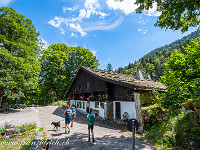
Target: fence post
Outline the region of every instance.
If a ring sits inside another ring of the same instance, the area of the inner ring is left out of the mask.
[[[135,150],[135,120],[132,120],[132,150]]]

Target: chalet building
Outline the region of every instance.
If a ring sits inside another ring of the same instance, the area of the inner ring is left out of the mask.
[[[105,119],[122,119],[125,112],[130,120],[130,118],[136,118],[142,125],[142,118],[140,114],[141,107],[151,104],[151,98],[150,91],[154,88],[160,91],[165,91],[166,87],[161,83],[152,81],[148,74],[144,79],[140,70],[137,71],[136,77],[128,75],[118,73],[111,71],[107,71],[85,67],[81,66],[79,69],[75,77],[66,94],[66,97],[70,98],[70,105],[74,105],[80,110],[87,112],[89,111],[89,107],[93,109],[95,113]]]

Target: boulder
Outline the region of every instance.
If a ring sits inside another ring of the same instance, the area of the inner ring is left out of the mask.
[[[13,128],[9,128],[11,129],[6,129],[5,132],[6,135],[11,135],[15,133],[15,129]]]

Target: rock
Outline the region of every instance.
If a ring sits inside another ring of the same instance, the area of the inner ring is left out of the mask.
[[[13,128],[9,128],[11,129],[6,129],[5,132],[6,135],[11,135],[15,133],[15,129]]]
[[[14,128],[14,125],[10,124],[8,124],[8,128]]]

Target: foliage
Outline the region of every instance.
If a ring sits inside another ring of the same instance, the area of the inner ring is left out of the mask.
[[[37,58],[40,50],[40,45],[39,34],[32,23],[31,19],[27,18],[26,19],[24,15],[18,14],[13,8],[3,7],[0,10],[0,66],[1,70],[0,71],[0,104],[3,97],[5,101],[8,98],[17,98],[24,97],[24,91],[35,88],[37,86],[38,78],[40,70],[40,66],[39,62]]]
[[[199,109],[200,99],[200,42],[200,37],[196,37],[198,38],[191,40],[191,44],[184,48],[185,54],[178,51],[173,52],[169,58],[166,65],[166,69],[162,77],[161,76],[161,81],[164,82],[167,87],[167,91],[159,94],[157,91],[152,91],[154,102],[155,104],[142,109],[149,113],[149,116],[154,120],[149,123],[148,121],[145,129],[148,130],[146,135],[149,139],[153,139],[153,142],[163,144],[172,145],[176,144],[180,148],[186,149],[190,147],[192,149],[197,149],[200,145],[200,136],[199,132],[200,126],[199,127],[200,117],[200,111]],[[154,114],[158,115],[157,114],[158,110],[164,108],[171,113],[162,113],[167,115],[169,119],[168,121],[162,121],[160,124],[153,122],[155,119]],[[173,140],[172,135],[170,131],[170,123],[173,122],[175,129],[175,141]],[[186,110],[192,110],[187,112],[185,115],[181,109],[183,105]],[[152,111],[155,106],[159,109]],[[151,122],[155,123],[150,129],[151,124],[152,125]]]
[[[193,149],[198,149],[200,146],[200,127],[197,122],[193,119],[194,115],[194,113],[190,113],[186,115],[185,115],[179,120],[178,121],[175,126],[175,130],[176,134],[175,139],[176,137],[176,144],[181,147],[185,149],[189,147],[189,146]],[[192,142],[192,146],[191,144]]]
[[[51,104],[51,105],[56,106],[62,107],[67,106],[68,102],[69,101],[65,101],[63,100],[61,101],[56,101],[56,102]]]
[[[31,145],[32,142],[36,135],[36,133],[31,134],[23,135],[17,137],[13,139],[7,139],[3,141],[2,142],[1,140],[0,149],[6,150],[4,149],[17,149],[26,150],[30,149]]]
[[[166,66],[165,65],[166,61],[167,63],[168,58],[171,54],[173,52],[178,49],[183,53],[185,54],[185,49],[182,47],[185,47],[190,43],[191,39],[198,37],[200,34],[200,30],[198,30],[194,32],[170,44],[156,49],[150,52],[137,61],[133,62],[135,63],[130,63],[126,66],[123,69],[122,67],[118,68],[117,72],[131,75],[135,76],[138,68],[142,70],[143,75],[149,73],[152,79],[152,80],[156,80],[159,81],[160,77],[161,76],[162,76]]]
[[[111,64],[109,62],[107,65],[107,70],[111,71],[113,68]]]
[[[52,97],[57,97],[57,101],[58,100],[64,97],[66,90],[69,86],[71,83],[73,78],[78,70],[80,66],[84,66],[88,67],[95,68],[99,65],[98,60],[93,54],[92,52],[87,49],[79,47],[74,47],[68,46],[62,43],[58,44],[52,44],[52,45],[47,48],[49,49],[44,50],[43,54],[40,60],[41,62],[41,67],[42,71],[40,75],[41,79],[40,82],[40,87],[42,90],[42,94],[46,96],[47,95],[52,95]]]
[[[163,28],[168,29],[177,30],[181,29],[182,32],[184,32],[188,31],[188,28],[191,27],[199,27],[200,22],[199,18],[200,2],[199,0],[192,0],[194,1],[188,0],[167,0],[163,1],[159,0],[136,0],[136,3],[134,3],[139,5],[139,6],[136,10],[137,13],[142,13],[143,10],[149,10],[153,8],[153,7],[157,7],[156,10],[157,11],[161,13],[161,15],[159,16],[157,21],[155,25],[156,26],[160,27],[161,29]]]
[[[162,103],[163,106],[175,110],[180,108],[183,102],[185,102],[189,99],[191,99],[194,101],[200,101],[200,39],[198,36],[196,39],[192,40],[190,45],[189,45],[185,48],[186,54],[181,53],[177,51],[173,52],[172,54],[168,60],[164,74],[161,78],[167,87],[167,91],[165,95],[165,99]]]
[[[161,123],[163,120],[167,118],[167,116],[166,116],[168,112],[167,112],[168,110],[162,107],[161,108],[158,104],[154,104],[149,106],[143,107],[141,108],[143,119],[145,124],[154,125],[152,124],[157,124],[157,125]]]

